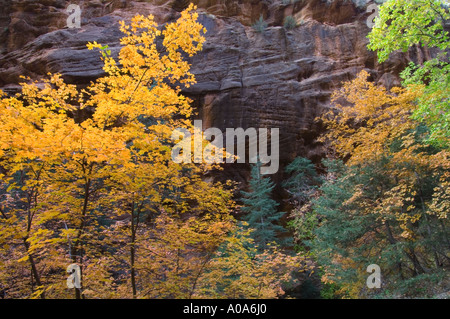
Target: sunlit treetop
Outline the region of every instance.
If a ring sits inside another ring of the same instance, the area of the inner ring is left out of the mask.
[[[436,47],[442,50],[448,49],[450,45],[449,33],[444,28],[446,21],[450,19],[450,13],[448,7],[448,1],[440,0],[387,0],[380,8],[380,15],[375,21],[375,25],[368,37],[370,40],[369,49],[378,52],[378,58],[381,63],[387,60],[390,54],[397,50],[407,51],[409,47],[415,44],[425,45],[429,47]]]

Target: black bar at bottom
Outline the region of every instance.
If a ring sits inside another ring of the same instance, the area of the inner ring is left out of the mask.
[[[417,309],[429,306],[432,301],[434,312],[439,307],[444,307],[444,301],[448,307],[448,300],[320,300],[312,300],[83,300],[79,301],[75,300],[0,300],[1,311],[11,310],[20,311],[24,310],[37,313],[58,313],[71,314],[83,316],[88,315],[100,315],[104,318],[110,315],[118,316],[120,310],[120,316],[126,315],[126,319],[136,315],[145,315],[145,318],[152,318],[156,316],[163,319],[182,318],[289,318],[296,318],[309,317],[312,313],[316,315],[328,315],[333,316],[354,314],[356,309],[366,309],[362,312],[374,313],[388,306],[395,311],[396,307],[402,313],[402,317],[409,313],[414,314]]]

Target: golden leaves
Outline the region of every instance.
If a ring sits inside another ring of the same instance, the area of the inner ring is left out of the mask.
[[[305,270],[303,257],[285,255],[275,247],[255,257],[256,252],[246,230],[236,234],[235,220],[230,214],[234,207],[232,183],[216,184],[205,181],[202,174],[215,165],[176,164],[171,160],[171,135],[175,128],[194,130],[189,118],[193,112],[188,98],[181,95],[181,86],[195,85],[195,79],[185,58],[201,51],[206,30],[197,20],[196,6],[190,5],[177,21],[167,24],[163,30],[151,17],[135,16],[129,25],[121,21],[121,29],[125,34],[121,41],[123,47],[116,59],[109,48],[96,42],[88,43],[88,50],[101,50],[106,75],[82,90],[65,83],[60,75],[53,75],[41,85],[22,83],[23,92],[15,97],[6,97],[0,92],[0,149],[1,185],[7,196],[0,196],[0,207],[5,208],[9,218],[0,217],[0,258],[14,261],[5,266],[0,263],[0,279],[8,278],[2,274],[24,268],[27,272],[19,296],[29,296],[31,290],[28,283],[34,281],[44,283],[31,293],[31,297],[71,297],[64,284],[67,264],[77,262],[83,269],[83,295],[94,298],[130,297],[130,272],[135,271],[139,297],[192,297],[217,296],[223,284],[229,285],[228,296],[261,297],[277,297],[283,294],[280,283],[289,279],[291,270]],[[30,265],[37,270],[29,281]],[[230,280],[229,274],[241,275],[237,281]],[[219,250],[226,241],[226,255]],[[217,286],[213,292],[211,282]]]
[[[437,187],[434,190],[433,198],[429,209],[432,214],[436,216],[440,219],[447,219],[450,211],[450,181],[446,180],[448,181],[444,181]]]
[[[323,116],[321,120],[331,129],[321,140],[329,141],[339,154],[345,157],[349,156],[349,165],[363,164],[366,160],[374,158],[387,151],[387,146],[394,140],[400,137],[414,126],[409,119],[415,106],[414,102],[420,92],[414,92],[399,88],[395,88],[388,92],[382,87],[367,81],[369,74],[363,70],[353,81],[345,83],[343,88],[334,93],[332,99],[335,108]],[[344,100],[347,105],[340,105]]]
[[[423,92],[423,86],[417,85],[414,90],[394,88],[389,91],[368,81],[369,74],[363,70],[353,81],[345,83],[342,88],[333,94],[334,108],[320,118],[329,129],[321,140],[328,143],[342,158],[346,158],[346,165],[364,168],[370,163],[378,163],[372,168],[388,174],[393,186],[379,185],[376,198],[366,195],[366,185],[355,185],[353,196],[343,204],[350,208],[352,205],[366,214],[377,214],[383,222],[390,219],[398,221],[403,232],[401,236],[410,240],[414,239],[411,227],[427,214],[446,218],[449,207],[448,180],[444,178],[440,187],[436,188],[430,203],[422,196],[423,180],[429,174],[438,176],[449,169],[449,153],[445,150],[435,153],[426,152],[423,144],[419,142],[418,124],[411,117],[416,107],[415,101]]]

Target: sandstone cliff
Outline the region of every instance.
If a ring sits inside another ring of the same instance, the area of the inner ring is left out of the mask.
[[[193,99],[205,126],[224,129],[228,127],[259,127],[280,128],[282,165],[301,155],[317,160],[323,155],[323,148],[314,140],[321,129],[314,120],[330,102],[330,94],[344,81],[352,79],[362,69],[369,71],[373,80],[389,87],[399,84],[398,73],[409,60],[421,59],[424,53],[418,50],[405,55],[397,54],[384,64],[377,64],[375,54],[366,50],[368,29],[366,22],[368,15],[363,7],[358,8],[349,0],[303,0],[288,4],[281,0],[242,0],[236,1],[214,0],[195,0],[201,13],[200,19],[207,29],[207,41],[202,52],[192,60],[193,72],[197,77],[198,84],[183,92]],[[36,0],[0,0],[0,88],[9,93],[17,91],[21,74],[39,79],[49,72],[60,72],[68,82],[84,85],[102,74],[101,63],[98,52],[87,51],[85,44],[90,40],[109,45],[114,53],[119,50],[118,40],[121,36],[118,26],[118,21],[131,18],[134,14],[154,14],[158,23],[164,23],[177,17],[178,12],[187,7],[190,1],[176,0],[133,1],[129,0]],[[71,3],[79,4],[82,10],[81,29],[68,29],[66,23],[67,15],[66,8]],[[250,25],[262,15],[270,26],[262,33],[256,32]],[[286,30],[283,26],[283,19],[289,15],[295,16],[299,26],[292,30]]]

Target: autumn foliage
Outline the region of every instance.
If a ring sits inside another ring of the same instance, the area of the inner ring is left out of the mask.
[[[448,226],[450,154],[447,149],[437,148],[427,143],[428,127],[413,119],[412,115],[417,107],[416,100],[424,89],[418,85],[414,90],[399,88],[387,89],[368,81],[369,74],[363,70],[355,80],[345,83],[333,96],[333,108],[320,119],[329,129],[322,139],[334,153],[325,163],[328,173],[327,179],[319,190],[320,194],[312,203],[316,219],[315,237],[312,241],[312,248],[317,259],[325,271],[323,277],[325,284],[338,284],[340,296],[356,298],[371,295],[365,287],[366,267],[371,264],[378,264],[383,270],[383,291],[391,290],[400,295],[413,295],[423,289],[422,296],[433,295],[433,284],[446,283],[445,272],[448,266]]]
[[[235,181],[213,182],[210,173],[222,167],[195,160],[180,164],[173,160],[174,133],[195,131],[191,102],[181,91],[197,82],[187,60],[202,50],[207,30],[199,23],[195,5],[191,5],[175,20],[159,27],[152,16],[136,16],[129,22],[119,23],[123,35],[120,52],[114,55],[108,47],[94,41],[87,44],[88,49],[99,51],[105,75],[84,88],[66,83],[61,74],[52,74],[39,83],[24,78],[21,92],[13,96],[0,92],[0,296],[8,298],[105,298],[281,298],[315,280],[313,295],[328,298],[432,297],[448,288],[450,185],[450,153],[448,147],[448,58],[442,54],[420,66],[411,64],[402,74],[404,87],[388,89],[369,81],[369,73],[363,71],[333,93],[330,107],[317,120],[325,131],[319,139],[328,155],[321,163],[298,157],[284,169],[286,206],[274,201],[275,182],[260,173],[260,162],[253,169],[246,191],[238,192]],[[370,36],[370,48],[378,51],[380,62],[386,60],[393,51],[421,44],[444,50],[448,48],[448,32],[444,31],[449,9],[437,0],[405,1],[387,1]],[[382,272],[382,287],[371,291],[366,284],[367,266],[372,264],[378,265]],[[81,289],[69,289],[67,267],[74,264],[81,268]],[[223,149],[214,155],[232,156]],[[209,142],[203,141],[192,146],[201,148]]]
[[[151,17],[135,16],[130,24],[121,23],[123,47],[117,57],[113,57],[107,47],[95,42],[87,44],[88,48],[101,50],[106,75],[80,91],[75,85],[66,84],[59,74],[51,75],[42,88],[36,83],[23,83],[21,94],[0,97],[0,287],[8,298],[138,298],[277,297],[283,294],[282,285],[290,280],[290,272],[304,270],[303,258],[287,255],[275,249],[259,254],[243,243],[251,240],[247,228],[240,236],[236,235],[240,228],[231,214],[234,208],[232,184],[214,184],[204,180],[203,173],[214,168],[208,165],[176,164],[171,159],[172,133],[177,127],[192,130],[190,101],[181,94],[181,88],[195,84],[195,78],[186,59],[202,49],[205,29],[197,20],[198,14],[192,4],[177,20],[160,28]],[[66,285],[67,265],[77,263],[82,268],[82,289],[69,290]]]

